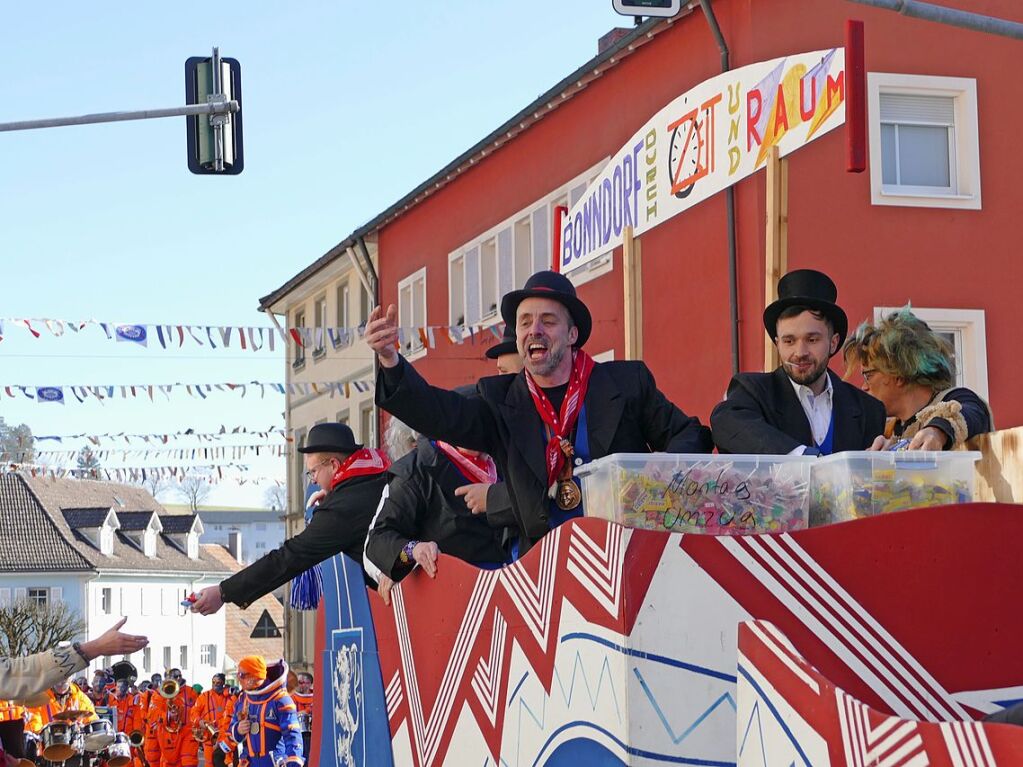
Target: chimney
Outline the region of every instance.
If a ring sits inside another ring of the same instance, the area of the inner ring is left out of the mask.
[[[242,532],[237,530],[229,532],[228,537],[228,549],[232,555],[239,564],[243,564],[242,549]]]
[[[598,39],[598,55],[604,52],[608,49],[612,47],[618,42],[634,30],[627,28],[615,28],[610,31]]]

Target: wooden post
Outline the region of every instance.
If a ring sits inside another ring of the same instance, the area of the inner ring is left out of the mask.
[[[787,234],[788,216],[787,211],[788,183],[787,160],[781,158],[778,147],[774,145],[770,151],[766,168],[766,242],[765,307],[777,299],[777,283],[787,270]],[[777,349],[772,339],[765,336],[764,371],[769,372],[775,369],[779,363]]]
[[[642,360],[642,295],[641,252],[640,241],[634,238],[632,228],[627,226],[624,231],[623,244],[624,324],[625,332],[625,359],[630,360]]]

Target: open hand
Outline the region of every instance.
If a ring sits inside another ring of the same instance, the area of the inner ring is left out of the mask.
[[[439,555],[439,548],[435,542],[429,541],[417,543],[412,552],[413,558],[424,570],[431,578],[435,578],[437,571],[437,562]]]

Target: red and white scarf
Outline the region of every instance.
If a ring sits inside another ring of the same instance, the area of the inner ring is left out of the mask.
[[[361,448],[343,461],[333,475],[330,486],[332,491],[342,482],[353,477],[378,474],[386,470],[390,464],[388,457],[383,451],[370,448]]]
[[[488,454],[484,453],[473,455],[462,449],[437,439],[436,446],[455,466],[466,479],[473,483],[495,484],[498,479],[496,464]]]
[[[584,402],[587,391],[589,379],[595,364],[591,357],[582,350],[575,350],[572,367],[565,397],[561,405],[560,414],[555,413],[552,405],[544,392],[537,384],[528,370],[524,371],[528,388],[538,413],[552,435],[545,449],[545,460],[548,476],[548,487],[553,488],[562,471],[566,458],[561,448],[561,440],[567,438],[573,429]]]

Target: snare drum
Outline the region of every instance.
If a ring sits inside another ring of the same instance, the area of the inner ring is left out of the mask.
[[[42,746],[42,754],[45,759],[52,762],[62,762],[82,752],[81,733],[72,722],[53,721],[44,726],[40,735]]]
[[[105,754],[105,760],[108,767],[127,767],[131,761],[131,749],[128,737],[123,733],[117,733],[113,741],[107,748]]]
[[[297,717],[300,729],[302,733],[311,733],[312,725],[312,713],[307,711],[298,712]]]
[[[85,751],[96,753],[101,751],[114,742],[115,734],[111,722],[105,719],[98,719],[98,720],[82,725],[83,743]]]

